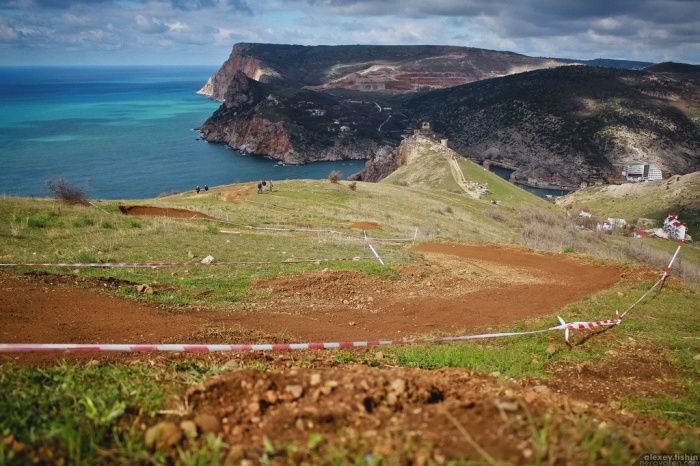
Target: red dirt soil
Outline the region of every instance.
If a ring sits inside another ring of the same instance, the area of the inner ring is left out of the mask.
[[[415,247],[423,256],[420,262],[399,266],[399,280],[386,280],[357,271],[326,269],[255,282],[252,288],[267,296],[225,312],[210,310],[198,311],[166,310],[72,286],[79,285],[105,290],[119,286],[114,280],[85,279],[79,276],[46,274],[20,277],[4,272],[0,276],[0,340],[7,343],[132,343],[193,342],[207,328],[243,329],[270,336],[283,334],[287,341],[305,342],[392,339],[436,333],[454,334],[486,326],[507,324],[552,313],[566,305],[609,287],[620,279],[618,267],[592,265],[567,255],[536,253],[525,249],[429,243]]]
[[[452,458],[493,459],[515,463],[538,461],[565,464],[591,462],[591,457],[580,457],[581,415],[604,431],[612,430],[631,459],[643,451],[666,452],[670,446],[648,433],[666,428],[660,421],[619,411],[618,396],[627,392],[683,394],[683,387],[655,382],[674,371],[662,354],[630,342],[600,365],[552,366],[553,381],[512,381],[459,369],[432,371],[406,368],[382,369],[360,364],[338,364],[330,351],[201,355],[127,354],[0,354],[0,363],[49,364],[61,359],[158,363],[177,357],[200,357],[226,364],[231,370],[170,400],[160,419],[177,427],[182,420],[194,420],[204,431],[202,415],[209,416],[212,431],[225,439],[227,464],[238,464],[244,458],[258,459],[265,451],[263,438],[300,444],[299,460],[313,463],[314,447],[310,446],[309,434],[321,433],[325,442],[360,447],[369,445],[373,455],[415,464],[442,463]],[[571,255],[540,253],[516,247],[429,243],[414,247],[421,256],[418,261],[397,267],[398,279],[385,280],[356,271],[326,269],[258,281],[252,287],[261,297],[229,310],[170,310],[111,296],[109,292],[127,284],[110,279],[85,278],[78,275],[31,274],[19,276],[0,270],[0,343],[224,343],[346,341],[419,337],[428,334],[462,334],[545,315],[615,285],[622,275],[617,266],[592,264]],[[191,448],[201,440],[183,437],[170,445],[159,445],[166,455],[176,455],[175,447]],[[270,371],[237,370],[238,365],[252,361],[264,363]],[[354,351],[380,363],[384,355],[376,349]],[[542,444],[537,433],[545,428],[555,437]],[[610,452],[602,448],[594,462],[603,461]]]
[[[126,206],[122,205],[118,207],[122,213],[126,215],[139,216],[160,216],[164,217],[188,219],[195,218],[203,218],[212,219],[216,218],[200,212],[176,208],[165,208],[149,206]]]

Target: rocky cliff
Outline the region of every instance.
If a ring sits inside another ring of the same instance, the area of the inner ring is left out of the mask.
[[[253,44],[236,44],[230,58],[202,91],[224,103],[199,129],[207,141],[227,144],[243,152],[265,155],[286,163],[303,163],[320,160],[373,159],[358,179],[375,180],[383,178],[396,164],[391,155],[406,133],[428,121],[438,133],[448,138],[452,149],[479,162],[487,160],[518,168],[518,177],[556,180],[570,186],[602,180],[619,173],[625,162],[642,161],[658,165],[665,175],[687,173],[700,170],[700,79],[696,67],[665,65],[645,71],[575,65],[554,67],[559,62],[506,53],[459,47],[423,46],[308,46]]]
[[[199,92],[217,100],[223,100],[230,81],[237,71],[242,71],[251,79],[267,83],[274,81],[284,82],[286,87],[304,87],[318,90],[343,89],[366,92],[376,92],[399,94],[449,87],[530,70],[560,66],[565,63],[555,59],[535,58],[513,53],[464,47],[444,46],[310,46],[240,43],[235,45],[228,59]]]
[[[225,103],[198,129],[206,141],[225,144],[244,153],[263,155],[288,164],[302,164],[310,161],[356,159],[370,159],[379,151],[396,145],[399,140],[396,129],[400,119],[387,123],[387,115],[376,111],[375,104],[352,101],[313,91],[296,90],[270,85],[252,79],[239,69],[231,79],[229,86],[223,95]],[[372,113],[362,117],[364,111]]]
[[[265,155],[286,163],[302,163],[321,160],[368,159],[378,155],[382,161],[401,140],[401,133],[413,127],[408,114],[402,109],[405,94],[458,85],[496,76],[560,65],[556,60],[534,58],[507,52],[499,52],[461,47],[433,46],[309,46],[257,44],[236,44],[229,58],[199,92],[224,103],[199,129],[208,142],[224,143],[242,152]]]
[[[247,76],[257,81],[266,82],[279,77],[277,73],[262,63],[259,59],[247,54],[249,44],[235,44],[229,57],[219,70],[209,78],[206,84],[197,92],[215,100],[224,101],[227,90],[233,78],[239,70]]]
[[[535,71],[432,92],[416,97],[405,104],[416,120],[425,119],[433,122],[434,128],[449,138],[450,146],[458,152],[479,161],[490,160],[518,168],[521,176],[536,178],[555,177],[570,185],[601,180],[619,173],[626,162],[643,161],[657,165],[666,176],[700,171],[700,73],[691,78],[668,74],[585,66],[569,66]]]

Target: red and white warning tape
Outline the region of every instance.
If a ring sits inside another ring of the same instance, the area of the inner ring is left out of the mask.
[[[501,333],[447,337],[443,337],[408,340],[376,340],[344,342],[270,344],[155,344],[151,345],[105,344],[0,344],[0,353],[9,352],[150,352],[154,351],[171,352],[222,352],[245,351],[267,351],[329,349],[382,346],[446,342],[524,335],[550,331],[559,327],[550,329],[524,332]]]
[[[330,349],[430,343],[451,342],[517,336],[528,335],[554,331],[564,331],[565,339],[568,343],[570,330],[592,329],[605,326],[620,325],[625,314],[633,308],[668,276],[672,265],[683,243],[682,241],[661,278],[639,299],[621,315],[617,311],[615,318],[606,320],[587,322],[566,322],[559,316],[560,325],[540,330],[517,332],[495,333],[446,337],[442,337],[406,340],[374,340],[347,342],[302,343],[276,344],[170,344],[137,345],[123,344],[42,344],[38,343],[20,344],[0,344],[0,353],[35,352],[152,352],[156,351],[167,352],[221,352],[264,351]]]
[[[75,268],[86,267],[118,268],[120,267],[143,268],[182,267],[209,266],[244,265],[288,264],[303,263],[314,263],[344,261],[374,260],[370,257],[356,256],[358,257],[346,258],[306,259],[278,261],[231,261],[206,263],[198,262],[154,262],[132,263],[0,263],[0,267],[71,267]]]

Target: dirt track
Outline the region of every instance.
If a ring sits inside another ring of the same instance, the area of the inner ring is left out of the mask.
[[[263,437],[301,445],[297,460],[314,462],[314,448],[308,447],[310,433],[322,433],[324,441],[356,448],[369,445],[372,455],[416,464],[441,463],[452,458],[486,459],[484,455],[513,463],[543,460],[565,464],[580,464],[589,460],[575,446],[581,430],[581,416],[616,432],[610,442],[623,445],[624,457],[633,459],[644,451],[667,452],[670,446],[654,437],[653,432],[669,428],[660,421],[620,412],[618,396],[627,393],[683,393],[683,388],[662,380],[673,370],[662,354],[633,343],[622,343],[617,352],[595,366],[550,367],[554,378],[548,381],[526,380],[515,382],[465,370],[426,371],[406,368],[383,369],[351,364],[339,365],[328,351],[202,356],[228,362],[231,369],[246,361],[257,360],[268,366],[270,371],[232,370],[170,400],[161,419],[175,424],[205,413],[230,448],[224,452],[232,465],[244,458],[259,458],[264,452]],[[105,291],[123,285],[111,280],[89,280],[73,275],[45,275],[18,276],[0,270],[0,341],[8,343],[221,343],[339,341],[410,337],[436,333],[456,334],[554,313],[568,304],[614,285],[622,274],[616,266],[596,266],[568,255],[537,253],[517,247],[493,247],[429,243],[415,247],[423,256],[415,263],[400,266],[398,280],[384,280],[354,271],[326,269],[256,282],[253,288],[267,297],[229,311],[171,311],[112,297]],[[157,364],[177,355],[59,355],[4,354],[0,361],[42,365],[60,359],[147,361]],[[538,441],[539,428],[564,437]],[[192,448],[196,441],[184,439],[177,442],[181,448]],[[611,450],[602,448],[594,462],[602,461]],[[381,362],[381,350],[371,349],[369,355]],[[165,454],[174,454],[175,446],[163,446]]]
[[[0,340],[7,343],[169,343],[180,342],[215,343],[224,341],[206,329],[221,328],[229,329],[228,335],[248,341],[225,341],[231,343],[249,343],[252,336],[284,339],[297,342],[393,339],[439,332],[451,334],[553,313],[567,304],[609,287],[619,279],[621,272],[614,266],[597,267],[564,255],[540,254],[517,248],[471,246],[434,243],[416,247],[424,256],[420,262],[399,267],[400,279],[391,281],[365,275],[358,271],[324,269],[255,283],[252,289],[263,291],[268,297],[229,311],[170,311],[72,286],[81,283],[103,291],[121,284],[108,280],[87,282],[74,275],[18,277],[6,272],[0,273]],[[201,341],[204,332],[210,340]]]

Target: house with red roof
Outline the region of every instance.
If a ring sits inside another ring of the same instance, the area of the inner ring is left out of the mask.
[[[667,216],[664,221],[663,230],[668,233],[669,237],[673,239],[682,240],[686,239],[687,230],[687,226],[679,220],[677,213],[674,211]]]

